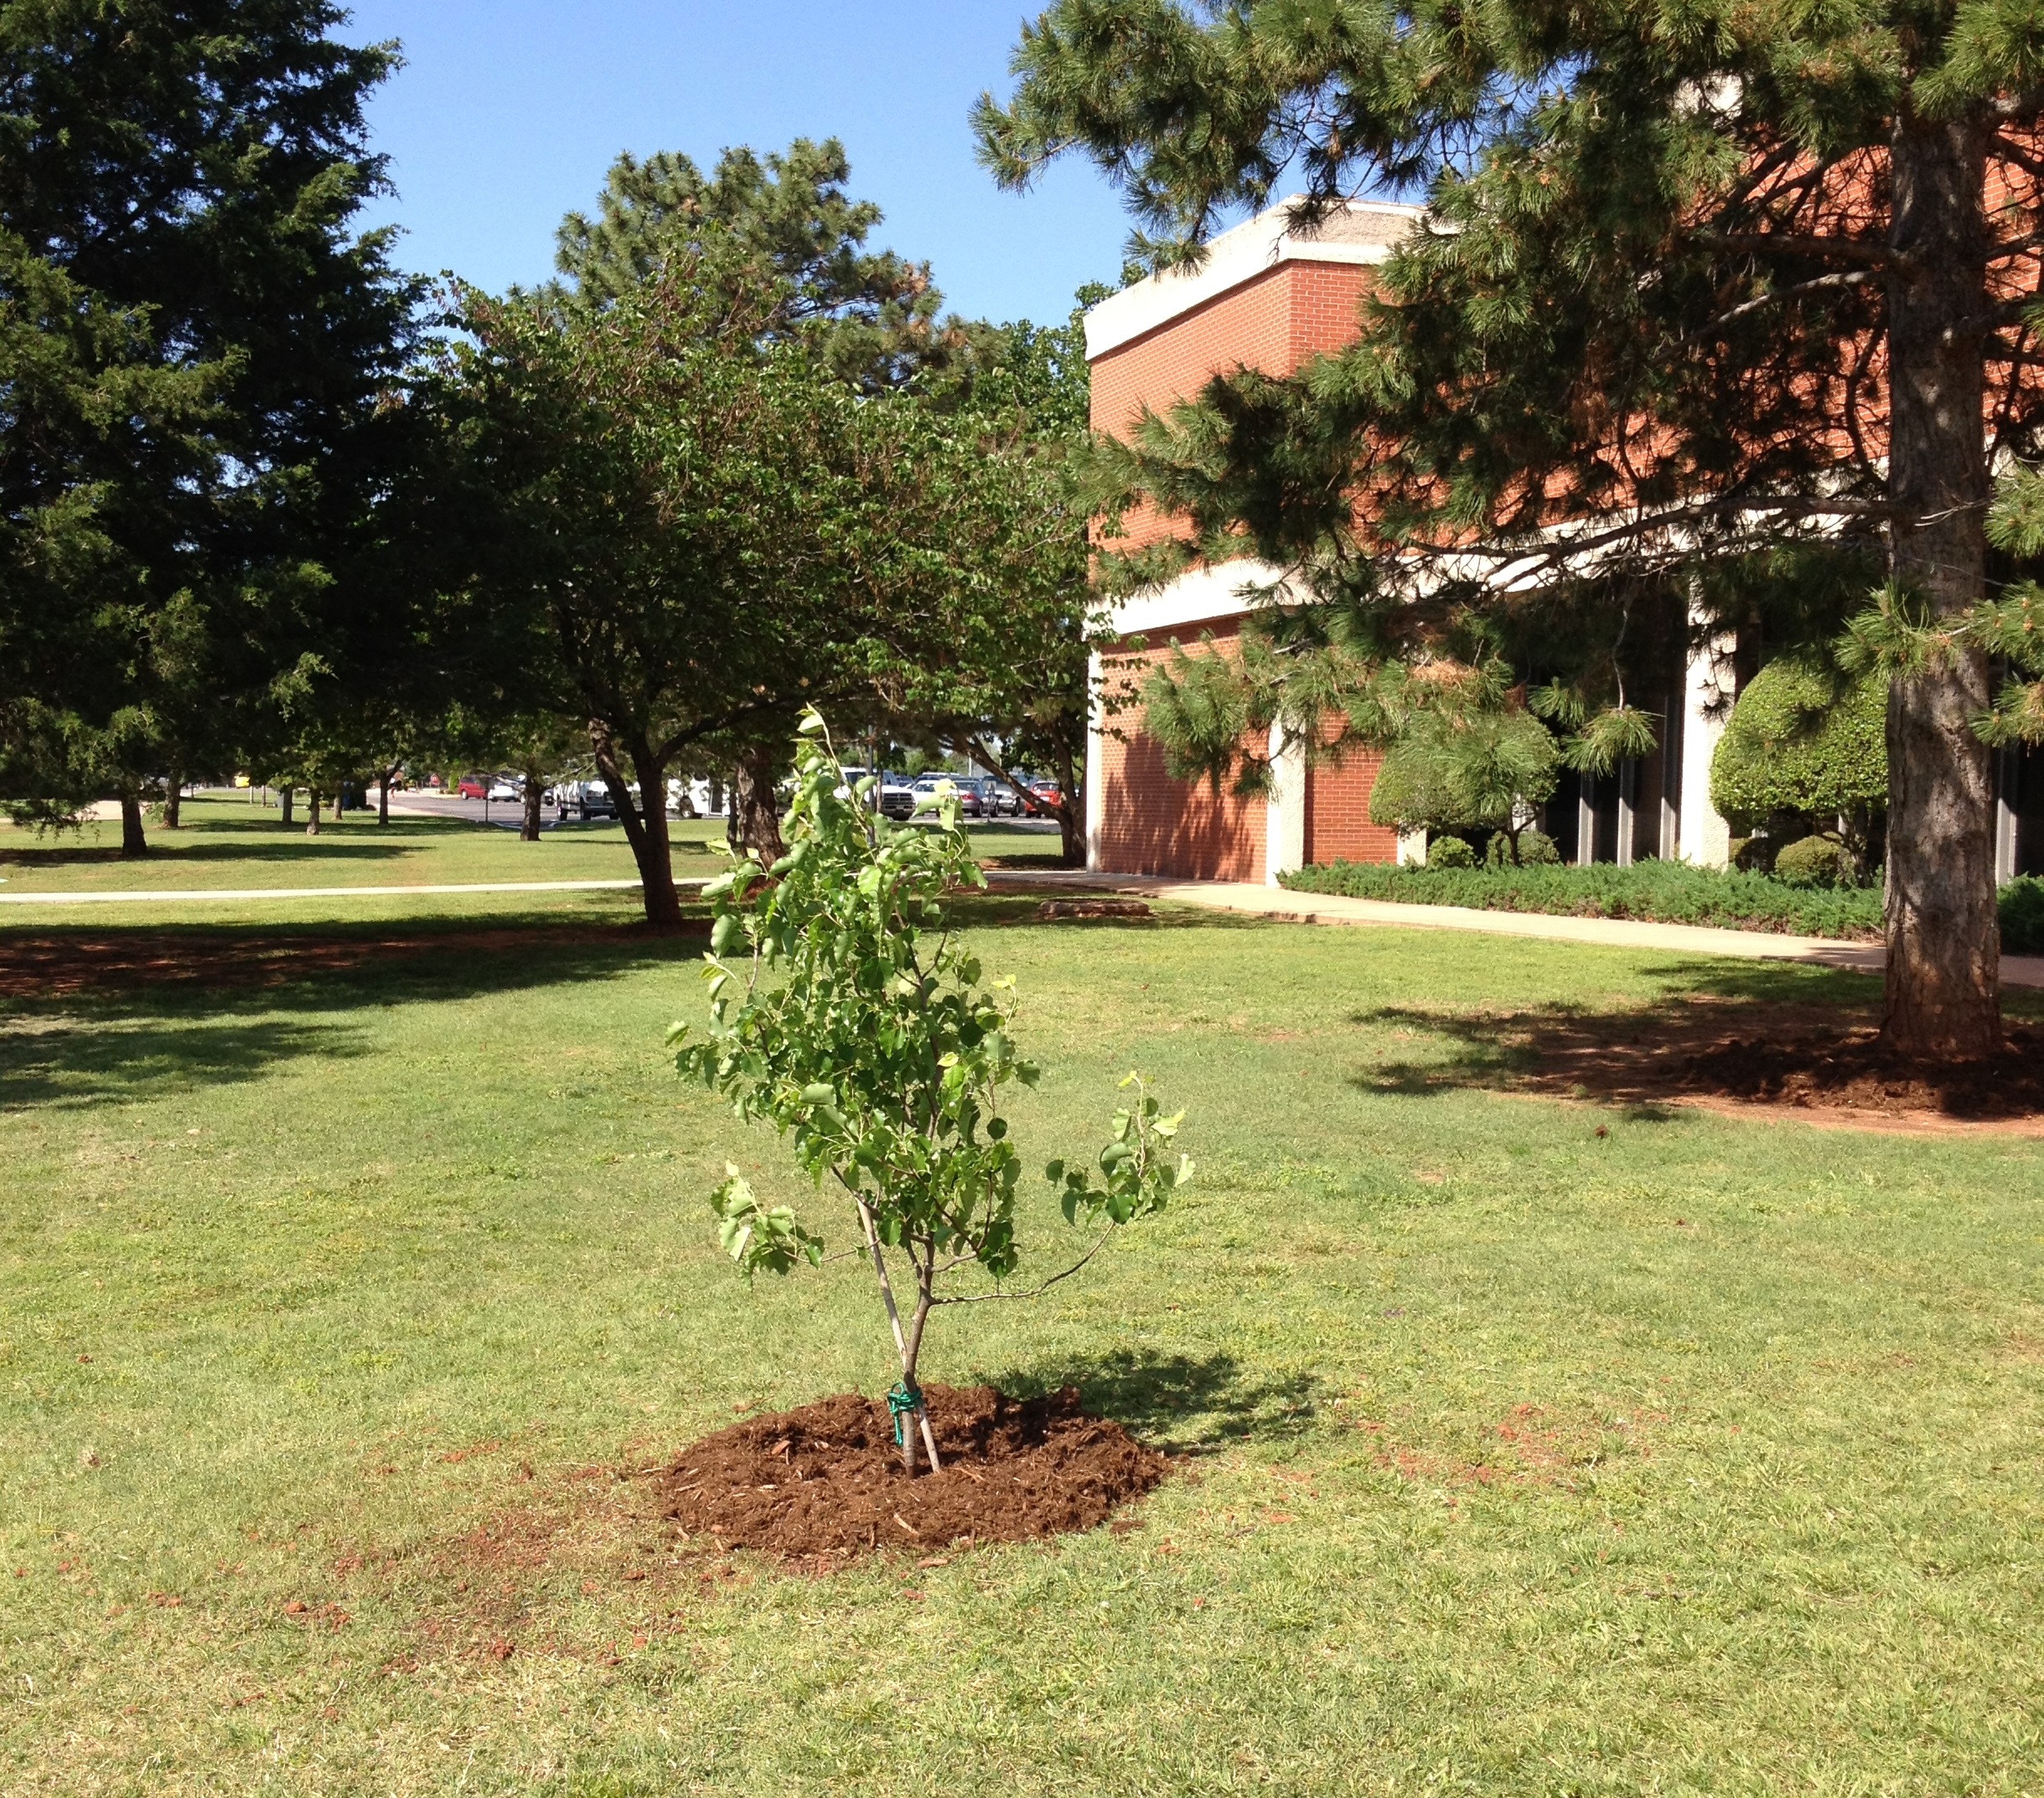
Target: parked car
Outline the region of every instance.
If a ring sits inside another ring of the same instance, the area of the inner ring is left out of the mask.
[[[925,795],[929,795],[929,804],[924,809],[934,809],[934,796],[941,787],[948,784],[956,790],[961,816],[977,819],[985,814],[981,781],[974,776],[931,773],[919,777],[913,784],[913,791],[919,804],[924,804]]]
[[[459,780],[457,788],[458,796],[466,799],[485,799],[489,791],[488,785],[484,777],[478,775],[464,775]]]
[[[1053,810],[1063,803],[1063,795],[1058,782],[1050,779],[1037,779],[1027,783],[1024,797],[1026,808],[1030,816],[1046,817],[1053,815]]]
[[[878,808],[884,816],[898,821],[908,819],[914,813],[918,796],[917,790],[906,776],[893,773],[883,773],[880,780],[877,800]]]
[[[986,775],[975,777],[981,797],[983,815],[989,817],[1019,816],[1024,810],[1023,801],[1015,788],[1002,776]]]
[[[486,797],[491,802],[521,804],[524,797],[522,783],[516,779],[499,776],[490,784]]]
[[[564,817],[572,813],[585,823],[596,818],[615,819],[618,816],[615,802],[606,783],[599,781],[567,781],[556,789],[556,806],[558,815]]]

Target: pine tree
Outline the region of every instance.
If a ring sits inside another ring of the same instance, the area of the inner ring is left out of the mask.
[[[1989,758],[1982,739],[1995,621],[1984,521],[1996,458],[2034,453],[2044,399],[2034,368],[2044,172],[2044,18],[2021,0],[1850,0],[1818,8],[1781,0],[1521,0],[1175,4],[1172,0],[1060,0],[1023,32],[1012,104],[981,103],[982,155],[1015,186],[1059,153],[1080,150],[1126,189],[1152,262],[1184,261],[1229,209],[1265,202],[1289,169],[1304,177],[1301,227],[1342,197],[1374,190],[1424,198],[1425,223],[1387,264],[1355,347],[1293,381],[1224,380],[1188,418],[1152,422],[1125,474],[1189,514],[1207,542],[1268,557],[1390,655],[1421,656],[1508,626],[1513,603],[1471,568],[1546,576],[1611,645],[1644,592],[1713,592],[1708,567],[1802,543],[1885,557],[1884,602],[1855,640],[1891,672],[1886,1039],[1922,1056],[1984,1054],[2000,1043]],[[1591,754],[1636,737],[1611,653],[1581,742]]]
[[[384,526],[376,512],[409,423],[396,395],[411,352],[417,287],[389,268],[386,234],[356,232],[354,217],[385,177],[367,148],[363,102],[396,63],[392,47],[350,48],[329,36],[347,15],[327,0],[5,0],[0,27],[0,382],[71,366],[75,400],[0,412],[6,529],[15,541],[42,541],[37,520],[62,521],[70,544],[92,544],[93,579],[0,586],[0,666],[18,752],[6,790],[28,801],[63,801],[116,787],[130,809],[140,778],[187,755],[231,758],[282,681],[332,667],[369,594],[394,592],[377,567]]]

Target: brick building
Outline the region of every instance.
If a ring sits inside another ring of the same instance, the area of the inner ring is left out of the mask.
[[[1215,239],[1200,269],[1147,277],[1098,303],[1085,319],[1094,428],[1123,434],[1146,407],[1161,414],[1218,374],[1244,365],[1280,376],[1353,339],[1374,270],[1417,215],[1418,209],[1367,200],[1353,203],[1307,236],[1281,204]],[[1088,862],[1094,870],[1275,883],[1280,873],[1315,862],[1403,860],[1422,847],[1369,821],[1368,803],[1379,758],[1355,753],[1338,765],[1308,766],[1299,755],[1277,755],[1270,795],[1250,801],[1168,777],[1160,746],[1140,730],[1140,707],[1094,720],[1086,766]],[[1730,640],[1705,645],[1646,702],[1667,719],[1661,751],[1602,780],[1568,775],[1541,821],[1569,860],[1627,863],[1649,855],[1724,866],[1730,828],[1708,802],[1709,773],[1733,677]],[[1242,588],[1275,581],[1278,571],[1246,561],[1190,569],[1164,587],[1119,604],[1110,622],[1125,650],[1108,659],[1107,676],[1125,694],[1177,643],[1189,647],[1206,635],[1226,655],[1248,611]],[[2044,868],[2044,759],[2032,754],[2000,757],[1999,877]],[[1140,511],[1125,521],[1135,547],[1166,535],[1169,521]]]

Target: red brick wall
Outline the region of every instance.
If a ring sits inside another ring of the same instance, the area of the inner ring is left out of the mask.
[[[1369,797],[1382,759],[1379,752],[1356,750],[1346,756],[1338,765],[1322,764],[1309,768],[1307,779],[1305,861],[1309,864],[1328,863],[1338,858],[1353,862],[1394,863],[1397,858],[1397,832],[1369,821]]]
[[[1096,429],[1125,433],[1145,406],[1159,412],[1193,393],[1213,375],[1247,365],[1275,374],[1290,373],[1311,355],[1341,348],[1358,334],[1359,304],[1374,275],[1369,267],[1286,261],[1095,360],[1091,365],[1091,420]],[[1113,714],[1098,770],[1102,800],[1099,858],[1104,870],[1262,883],[1265,868],[1266,804],[1167,776],[1160,745],[1141,730],[1139,706]],[[1395,835],[1368,824],[1367,798],[1376,762],[1358,758],[1340,770],[1313,769],[1307,789],[1307,859],[1395,859]],[[1112,679],[1133,693],[1174,639],[1190,646],[1208,629],[1226,654],[1239,620],[1223,619],[1150,635],[1151,649],[1125,659]],[[1167,536],[1170,521],[1146,510],[1125,520],[1125,543],[1140,546]]]
[[[1358,307],[1374,272],[1368,267],[1286,261],[1100,357],[1091,363],[1090,419],[1094,429],[1125,434],[1145,407],[1160,413],[1196,392],[1211,376],[1245,366],[1273,374],[1289,374],[1310,356],[1340,348],[1358,334]],[[1120,546],[1141,547],[1169,535],[1169,521],[1146,507],[1128,514]]]
[[[1262,799],[1244,799],[1226,791],[1216,797],[1209,783],[1175,780],[1167,774],[1161,745],[1141,728],[1140,704],[1109,715],[1110,733],[1102,741],[1100,765],[1093,774],[1101,785],[1102,823],[1098,847],[1100,868],[1110,872],[1261,883],[1265,874],[1266,807]],[[1144,651],[1110,657],[1110,686],[1128,695],[1138,692],[1151,668],[1169,655],[1171,643],[1152,640]],[[1187,626],[1171,635],[1191,649],[1203,629],[1213,632],[1216,653],[1231,654],[1235,620]]]

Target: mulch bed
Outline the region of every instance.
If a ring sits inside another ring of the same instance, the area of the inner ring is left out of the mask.
[[[1692,1090],[1752,1101],[1808,1107],[1838,1107],[1894,1116],[1929,1112],[1968,1120],[2010,1120],[2044,1116],[2044,1031],[2018,1026],[2009,1031],[2007,1046],[1996,1057],[1927,1065],[1896,1056],[1882,1049],[1875,1031],[1773,1039],[1733,1036],[1689,1059],[1685,1084]]]
[[[1518,1084],[1536,1091],[1590,1096],[1632,1104],[1695,1101],[1723,1106],[1773,1106],[1902,1122],[2044,1123],[2044,1031],[2033,1025],[2011,1025],[2004,1052],[1985,1060],[1924,1064],[1895,1058],[1882,1050],[1866,1011],[1793,1004],[1764,1006],[1699,1000],[1639,1013],[1511,1018],[1496,1036],[1520,1043],[1531,1059]]]
[[[924,1391],[944,1470],[903,1474],[885,1403],[847,1393],[785,1412],[748,1420],[696,1441],[656,1476],[665,1517],[686,1536],[709,1536],[721,1549],[748,1548],[792,1559],[842,1560],[887,1548],[927,1553],[956,1542],[1023,1541],[1092,1528],[1157,1485],[1170,1468],[1166,1456],[1133,1440],[1115,1423],[1086,1415],[1074,1388],[1018,1402],[987,1387],[956,1389],[932,1384]]]
[[[1074,899],[1048,899],[1039,905],[1035,916],[1040,921],[1107,918],[1149,918],[1154,915],[1149,904],[1136,899],[1088,898]]]

